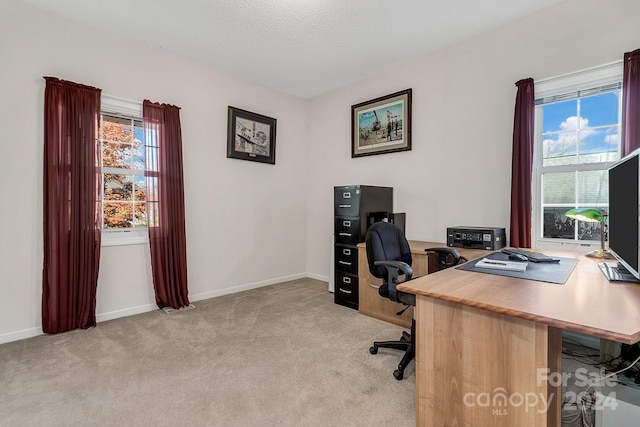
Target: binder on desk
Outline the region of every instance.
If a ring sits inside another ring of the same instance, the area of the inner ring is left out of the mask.
[[[513,271],[523,272],[527,269],[528,262],[524,261],[493,260],[486,257],[476,262],[475,267],[480,268],[500,270]]]

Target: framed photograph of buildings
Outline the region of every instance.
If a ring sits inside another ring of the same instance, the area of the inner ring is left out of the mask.
[[[352,116],[352,158],[385,153],[411,150],[411,114],[412,88],[351,106]]]
[[[228,113],[227,158],[232,158],[259,162],[271,164],[275,164],[276,134],[276,119],[229,106]]]

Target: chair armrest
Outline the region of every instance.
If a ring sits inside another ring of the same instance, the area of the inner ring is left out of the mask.
[[[395,272],[395,279],[394,283],[402,283],[406,281],[411,280],[412,276],[412,269],[410,265],[404,262],[400,261],[384,260],[376,261],[375,260],[374,265],[382,265],[387,267],[388,271],[394,268]],[[398,270],[402,272],[406,276],[403,281],[397,281],[398,273],[397,275]],[[393,280],[389,279],[390,283]]]
[[[395,285],[408,281],[412,278],[412,270],[411,266],[404,262],[400,261],[384,260],[374,261],[374,265],[379,266],[385,266],[387,270],[387,279],[382,281],[384,282],[379,289],[379,294],[396,302],[401,302],[399,298],[399,294]],[[405,275],[404,280],[399,280],[399,270]]]

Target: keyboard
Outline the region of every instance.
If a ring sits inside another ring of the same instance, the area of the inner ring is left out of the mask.
[[[560,259],[550,257],[541,253],[531,251],[518,248],[506,248],[501,250],[502,252],[509,255],[513,254],[517,254],[522,255],[526,257],[528,261],[532,262],[541,263],[559,263]]]
[[[607,279],[612,282],[621,282],[640,283],[640,280],[636,279],[633,275],[629,273],[625,270],[621,271],[616,263],[608,263],[602,262],[598,264],[600,269]]]

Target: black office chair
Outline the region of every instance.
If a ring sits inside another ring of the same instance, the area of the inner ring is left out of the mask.
[[[376,222],[368,230],[365,237],[367,256],[370,272],[374,277],[382,279],[383,282],[378,291],[381,296],[405,305],[405,309],[397,314],[402,314],[408,307],[415,307],[416,295],[398,291],[396,285],[412,279],[412,272],[411,268],[412,258],[408,242],[400,229],[393,224],[386,222]],[[406,351],[393,375],[398,381],[403,378],[405,367],[415,358],[415,319],[413,319],[410,334],[405,331],[399,341],[375,341],[369,350],[371,354],[376,354],[379,348],[389,348]],[[400,280],[399,275],[405,275],[404,279]]]
[[[374,277],[382,279],[383,282],[378,291],[381,296],[405,305],[405,308],[396,314],[400,315],[410,307],[415,307],[416,298],[414,294],[398,291],[396,285],[411,280],[413,272],[411,267],[412,259],[409,245],[402,231],[393,224],[386,222],[376,222],[368,230],[365,237],[367,256],[370,272]],[[375,341],[369,350],[371,354],[376,354],[379,348],[388,348],[406,351],[393,374],[397,380],[403,379],[405,367],[415,358],[415,315],[413,316],[410,334],[405,331],[399,341]],[[438,269],[448,268],[466,261],[455,249],[446,247],[425,249],[436,254],[438,258]],[[400,275],[404,275],[401,281]]]

